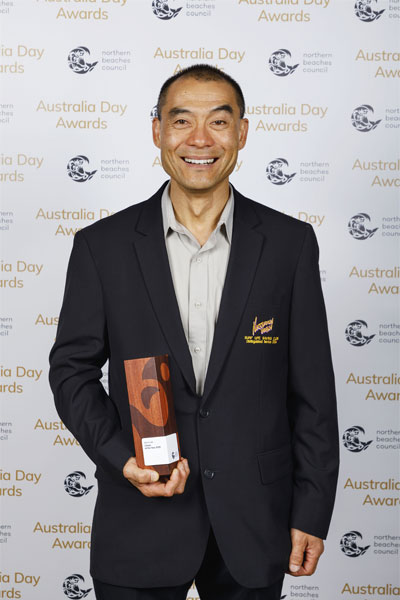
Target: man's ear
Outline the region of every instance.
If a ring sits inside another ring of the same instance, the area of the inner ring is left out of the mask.
[[[246,143],[249,125],[249,122],[247,118],[242,118],[240,121],[239,142],[239,148],[238,148],[240,151],[244,147]]]
[[[161,123],[159,119],[160,118],[155,117],[152,122],[152,127],[153,141],[156,147],[160,148],[160,131]]]

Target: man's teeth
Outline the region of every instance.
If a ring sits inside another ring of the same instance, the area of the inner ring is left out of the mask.
[[[215,158],[207,159],[201,159],[203,160],[198,159],[194,159],[186,158],[185,156],[184,161],[193,164],[209,164],[213,163],[216,159]]]

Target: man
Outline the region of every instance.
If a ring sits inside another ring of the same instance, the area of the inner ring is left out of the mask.
[[[149,200],[133,205],[76,233],[69,264],[65,293],[56,340],[50,355],[50,379],[59,415],[97,466],[98,494],[93,523],[91,569],[98,600],[184,598],[194,578],[201,599],[280,599],[284,571],[296,577],[314,573],[328,529],[334,501],[338,464],[338,435],[333,372],[318,266],[318,246],[311,226],[245,198],[229,184],[229,176],[246,141],[248,127],[241,88],[229,76],[208,65],[194,65],[167,80],[161,90],[152,135],[170,179]],[[166,484],[155,480],[153,471],[136,466],[123,360],[168,353],[182,458]],[[101,367],[109,358],[109,396],[100,383]]]

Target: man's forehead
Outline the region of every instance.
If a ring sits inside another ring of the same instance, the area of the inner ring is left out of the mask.
[[[212,105],[236,104],[235,99],[235,93],[231,85],[224,81],[217,80],[207,81],[201,80],[197,80],[193,78],[184,78],[174,82],[169,88],[166,99],[166,104],[177,106],[182,104],[202,107],[206,108]]]

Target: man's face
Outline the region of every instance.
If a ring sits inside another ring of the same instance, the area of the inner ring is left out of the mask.
[[[161,151],[162,166],[174,182],[187,192],[205,192],[214,190],[222,183],[226,181],[236,165],[238,152],[245,145],[248,128],[248,119],[241,119],[234,89],[226,81],[209,81],[197,80],[191,77],[184,77],[174,82],[168,90],[165,104],[162,109],[161,120],[153,119],[153,139],[155,144]]]

